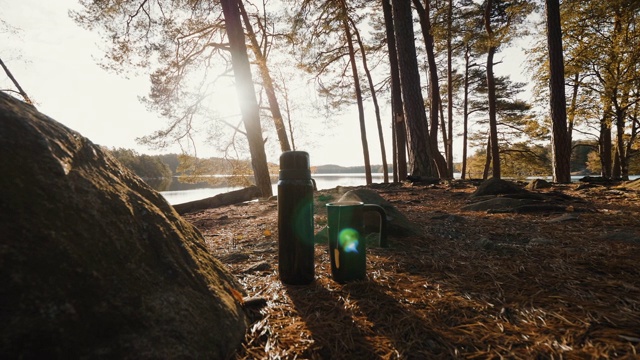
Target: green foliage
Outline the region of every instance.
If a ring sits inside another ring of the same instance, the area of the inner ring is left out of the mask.
[[[151,73],[151,91],[146,100],[147,105],[167,118],[166,128],[139,140],[158,147],[177,142],[185,149],[192,150],[205,125],[218,146],[229,152],[224,143],[242,132],[239,122],[222,120],[212,111],[217,87],[229,68],[212,64],[228,64],[228,43],[219,1],[173,1],[165,0],[133,2],[80,0],[81,10],[71,13],[74,20],[84,27],[100,32],[109,42],[105,66],[118,71],[139,67]],[[637,160],[633,144],[640,125],[633,125],[633,105],[638,103],[640,50],[639,2],[635,0],[564,0],[561,6],[567,92],[567,117],[574,134],[599,135],[600,121],[606,121],[616,131],[624,130],[631,170]],[[279,65],[292,71],[303,70],[317,82],[318,92],[326,107],[319,116],[329,114],[353,103],[353,78],[348,75],[348,54],[342,19],[347,15],[359,29],[370,28],[370,33],[361,32],[368,58],[383,91],[388,87],[387,55],[379,1],[354,0],[349,2],[298,0],[289,0],[281,2],[245,3],[256,26],[265,53],[278,51],[300,67]],[[524,35],[539,34],[530,54],[538,104],[548,110],[548,64],[544,22],[537,27],[527,26],[525,19],[539,2],[520,0],[493,0],[491,16],[492,35],[487,35],[483,22],[483,1],[457,0],[452,3],[453,85],[455,92],[461,87],[463,55],[469,54],[472,86],[471,120],[477,147],[486,148],[487,114],[486,71],[481,63],[488,46],[496,46],[499,51]],[[506,158],[504,166],[509,167],[526,154],[533,163],[524,172],[533,172],[544,166],[543,153],[533,142],[544,144],[549,141],[549,119],[545,116],[534,116],[529,98],[524,101],[518,98],[525,86],[506,77],[497,77],[497,116],[500,151]],[[174,174],[193,177],[214,173],[243,174],[252,167],[245,161],[198,159],[172,155],[162,158]],[[445,61],[449,19],[447,1],[429,1],[431,21],[441,79],[446,78]],[[572,172],[583,171],[589,162],[587,147],[577,147],[572,158]],[[286,55],[283,46],[285,40],[292,51]],[[238,142],[241,151],[245,151],[246,143]],[[484,168],[484,157],[476,165]],[[454,100],[458,111],[463,107]],[[527,141],[527,149],[520,148]],[[514,164],[513,173],[519,173]]]
[[[598,146],[596,142],[581,142],[573,145],[571,160],[571,173],[590,173],[599,172],[599,164],[597,171],[594,171],[589,165],[591,161],[591,153],[597,153]]]
[[[522,179],[533,176],[548,176],[551,172],[551,154],[548,146],[532,145],[521,142],[501,149],[501,168],[502,176],[511,178]],[[477,152],[467,160],[467,174],[469,178],[482,178],[483,173],[486,160],[486,148]]]
[[[587,169],[592,173],[595,174],[600,174],[602,169],[599,152],[595,151],[592,151],[588,153]]]
[[[287,0],[287,2],[294,11],[288,18],[290,25],[290,39],[295,46],[291,47],[292,56],[297,60],[297,68],[312,76],[316,84],[316,91],[324,101],[324,111],[328,114],[336,113],[345,107],[354,104],[356,97],[354,93],[354,79],[350,71],[350,60],[348,42],[345,29],[344,20],[348,19],[354,44],[356,30],[365,27],[364,23],[368,21],[378,33],[369,34],[363,31],[358,31],[365,49],[367,61],[372,71],[384,59],[386,44],[380,33],[384,22],[378,1],[351,1],[343,3],[338,1]],[[364,98],[371,95],[368,87],[364,86],[360,89]],[[357,63],[360,64],[363,54],[356,50]],[[367,83],[363,76],[360,82]]]
[[[143,179],[152,179],[169,178],[172,176],[172,172],[169,166],[161,160],[160,156],[152,156],[144,154],[139,154],[135,151],[129,149],[119,148],[117,149],[107,150],[120,162],[126,167]]]
[[[531,176],[548,176],[551,172],[551,152],[549,146],[534,145],[530,145],[526,143],[516,143],[510,147],[501,151],[501,171],[504,176],[512,177],[518,179],[524,179]]]
[[[139,71],[149,72],[151,86],[149,95],[141,99],[149,109],[156,112],[166,119],[166,124],[162,129],[137,139],[139,143],[159,150],[178,143],[183,149],[193,149],[200,125],[216,117],[208,106],[214,99],[214,83],[227,73],[228,45],[224,21],[219,2],[207,1],[171,1],[167,0],[147,1],[102,1],[80,0],[81,7],[69,14],[78,25],[101,34],[105,40],[106,54],[100,66],[117,73],[127,73]],[[226,64],[217,67],[211,64]]]
[[[467,159],[466,172],[465,176],[469,179],[482,179],[486,160],[487,153],[485,148],[477,151],[471,156]]]
[[[495,78],[496,88],[496,111],[500,141],[506,143],[499,146],[508,146],[512,143],[528,140],[546,140],[549,136],[549,129],[531,114],[531,104],[518,98],[519,94],[523,92],[526,84],[519,82],[514,82],[507,76],[499,76]],[[482,125],[482,131],[469,135],[473,146],[480,147],[486,147],[488,125],[488,107],[486,99],[487,89],[483,71],[476,69],[470,74],[473,85],[470,104],[470,112],[475,114],[477,124]]]
[[[177,175],[177,169],[179,165],[180,162],[178,154],[164,154],[162,155],[158,155],[157,157],[164,163],[168,165],[171,171],[171,172],[174,176]]]
[[[608,1],[586,0],[564,0],[561,5],[561,11],[567,103],[567,120],[574,133],[593,135],[597,138],[603,138],[601,133],[604,123],[615,132],[624,133],[620,142],[616,141],[611,146],[631,149],[638,126],[634,124],[633,107],[640,101],[637,90],[640,79],[640,25],[640,3],[636,0],[614,0]],[[533,75],[536,102],[541,106],[548,107],[549,67],[544,25],[544,20],[537,25],[535,45],[528,53],[530,68]],[[599,174],[601,166],[597,155],[591,155],[589,170]],[[631,171],[634,152],[624,153],[620,166],[627,162]],[[613,164],[605,164],[609,169],[605,173],[610,172]]]
[[[179,163],[176,172],[180,182],[185,183],[193,183],[206,182],[212,185],[243,186],[248,186],[253,184],[251,175],[252,173],[251,162],[244,160],[213,158],[202,159],[188,155],[178,155]],[[215,176],[217,175],[225,175],[223,176]]]
[[[177,176],[180,183],[207,183],[211,185],[238,186],[248,186],[253,184],[251,162],[247,160],[224,159],[215,157],[202,159],[193,156],[182,154],[174,154],[152,155],[138,154],[135,150],[119,148],[108,150],[116,159],[138,176],[146,180],[169,179]],[[276,174],[279,170],[277,164],[269,164],[271,174]]]
[[[501,148],[501,164],[503,176],[519,179],[534,176],[549,176],[551,173],[551,153],[550,146],[544,146],[520,142],[507,147]],[[582,142],[573,144],[571,159],[571,172],[574,174],[599,174],[601,169],[600,159],[597,151],[598,147],[596,142]],[[478,151],[468,159],[467,166],[467,175],[471,178],[481,178],[482,176],[486,159],[486,149]],[[630,165],[630,174],[640,174],[640,155],[632,158]]]
[[[587,156],[586,167],[590,173],[595,174],[601,174],[602,170],[602,166],[599,152],[596,150],[591,150]],[[629,163],[629,168],[628,175],[640,175],[640,152],[634,152],[630,158]],[[614,153],[612,156],[615,156],[615,150]]]

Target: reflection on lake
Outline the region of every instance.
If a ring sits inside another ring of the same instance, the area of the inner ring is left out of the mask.
[[[245,187],[245,186],[212,185],[208,182],[188,183],[182,183],[176,178],[171,179],[162,179],[146,180],[149,185],[160,192],[170,204],[178,204],[206,198]],[[338,186],[358,186],[366,184],[365,174],[313,174],[312,176],[319,190],[334,188]],[[371,180],[375,183],[382,183],[384,179],[383,173],[374,173]],[[277,176],[272,181],[273,194],[277,195]],[[392,174],[389,179],[392,180]]]
[[[180,177],[153,179],[147,179],[145,180],[151,187],[160,192],[166,192],[182,191],[209,188],[228,188],[249,186],[252,178],[247,176],[208,175],[210,176],[201,176],[196,179],[181,179]],[[274,181],[278,181],[276,177]],[[233,184],[239,184],[234,186]]]
[[[224,181],[217,181],[218,185],[209,182],[187,183],[180,182],[176,177],[172,179],[158,179],[146,180],[149,185],[160,192],[169,203],[173,205],[206,198],[245,187],[247,185],[230,186]],[[318,190],[331,189],[340,186],[358,186],[366,184],[365,174],[356,174],[358,173],[344,174],[312,174],[313,178],[316,182]],[[382,173],[375,173],[371,175],[373,183],[382,183],[384,178]],[[272,177],[272,182],[273,194],[277,195],[277,187],[278,177]],[[577,181],[584,176],[572,176],[572,181]],[[638,179],[640,176],[630,176],[630,180]],[[531,180],[544,177],[532,177],[527,180]],[[454,174],[454,178],[459,178],[459,174]],[[215,176],[217,178],[224,179],[224,176]],[[551,177],[545,177],[548,181],[551,181]],[[390,181],[392,181],[392,175],[390,174]],[[223,183],[226,185],[219,185]]]
[[[238,188],[223,187],[218,188],[206,188],[185,190],[175,191],[161,191],[160,194],[172,205],[198,200],[214,196],[223,193],[235,190]]]

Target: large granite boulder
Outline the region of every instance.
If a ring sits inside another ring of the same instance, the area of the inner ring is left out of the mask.
[[[242,341],[247,327],[247,319],[240,305],[242,288],[224,266],[207,252],[202,235],[192,226],[183,220],[160,195],[85,138],[27,105],[0,92],[0,325],[0,358],[228,358]]]
[[[388,231],[390,235],[397,236],[413,236],[422,234],[420,227],[413,223],[402,213],[394,206],[375,191],[368,189],[355,189],[347,192],[340,198],[339,202],[352,201],[359,201],[368,204],[373,204],[381,206],[386,211],[388,226]],[[371,213],[365,213],[365,227],[377,229],[379,220],[377,214]]]
[[[356,188],[343,193],[340,188],[336,188],[337,192],[335,195],[343,194],[337,201],[333,194],[327,194],[333,190],[323,190],[324,194],[317,197],[314,205],[316,214],[320,215],[326,219],[327,214],[326,205],[329,202],[335,202],[356,201],[368,204],[373,204],[381,206],[386,211],[387,231],[388,238],[412,236],[420,236],[423,234],[420,226],[412,222],[394,206],[380,195],[376,191],[364,188]],[[381,243],[380,232],[380,219],[378,214],[374,212],[365,212],[363,218],[365,236],[367,240],[367,247],[381,246],[385,247],[389,245],[386,241]],[[315,234],[314,239],[316,243],[328,243],[328,228],[325,226]]]
[[[478,197],[490,195],[504,195],[523,194],[528,192],[512,182],[496,178],[490,178],[490,179],[483,181],[478,187],[471,195],[473,197]]]

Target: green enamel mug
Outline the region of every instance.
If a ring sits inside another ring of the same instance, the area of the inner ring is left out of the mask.
[[[366,242],[364,236],[364,213],[375,212],[380,216],[380,244],[386,244],[387,228],[386,212],[381,206],[354,201],[326,203],[327,211],[329,246],[332,276],[335,281],[342,283],[366,279]]]

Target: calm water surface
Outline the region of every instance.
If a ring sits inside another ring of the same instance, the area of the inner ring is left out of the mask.
[[[169,191],[159,191],[171,205],[178,204],[214,196],[218,194],[240,189],[242,187],[203,187],[203,188]],[[311,176],[316,182],[317,190],[330,189],[340,186],[358,186],[366,184],[365,174],[315,174]],[[382,173],[374,173],[371,180],[375,183],[382,183],[384,178]],[[277,180],[272,183],[273,194],[277,195]],[[389,175],[390,180],[393,179],[392,175]]]
[[[163,195],[168,202],[173,205],[206,198],[214,196],[218,194],[240,189],[242,187],[198,187],[200,188],[178,190],[160,191],[160,194]],[[331,189],[340,186],[358,186],[366,184],[365,174],[313,174],[312,176],[316,182],[318,190]],[[382,173],[375,173],[371,175],[373,183],[382,183],[384,180]],[[274,180],[272,186],[274,195],[277,195],[277,180]],[[571,180],[577,181],[584,176],[573,176]],[[640,179],[640,175],[630,176],[630,180]],[[454,178],[459,178],[459,174],[454,174]],[[544,177],[534,177],[528,180],[530,180]],[[552,177],[547,177],[546,180],[550,181]],[[390,173],[389,178],[392,182],[392,176]]]

